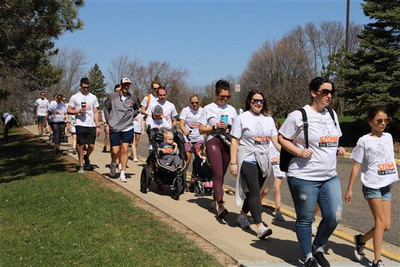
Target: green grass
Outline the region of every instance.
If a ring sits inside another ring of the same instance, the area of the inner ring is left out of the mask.
[[[7,142],[0,140],[0,266],[69,266],[74,265],[95,266],[215,266],[219,265],[215,259],[202,251],[183,235],[174,231],[167,225],[159,221],[150,213],[134,206],[128,197],[100,186],[99,182],[70,171],[71,167],[63,163],[60,159],[49,153],[44,145],[29,142],[25,136],[14,130]]]

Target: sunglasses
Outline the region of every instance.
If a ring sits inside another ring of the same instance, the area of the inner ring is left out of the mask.
[[[191,102],[192,105],[197,104],[199,104],[199,102]]]
[[[88,89],[90,87],[88,86],[82,86],[83,89]]]
[[[265,100],[261,99],[253,99],[250,101],[254,104],[260,104],[258,103],[263,104],[265,103]]]
[[[385,122],[385,124],[389,124],[391,123],[393,119],[390,117],[383,119],[378,119],[375,121],[379,124],[383,124],[381,123]]]
[[[158,94],[159,98],[160,96],[163,97],[161,96],[166,96],[166,94]]]
[[[229,95],[219,95],[219,97],[218,95],[219,99],[222,99],[220,100],[225,99],[229,99],[232,97]]]
[[[318,92],[323,96],[328,96],[326,95],[331,94],[332,98],[334,96],[335,92],[335,90],[331,89],[333,90],[326,89],[322,89],[317,91]]]

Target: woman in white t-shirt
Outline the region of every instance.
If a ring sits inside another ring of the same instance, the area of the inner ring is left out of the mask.
[[[266,100],[262,92],[258,90],[253,90],[249,92],[246,102],[245,112],[239,115],[234,121],[231,132],[232,137],[232,141],[230,149],[231,163],[231,174],[235,176],[239,175],[236,184],[236,203],[239,207],[243,200],[243,205],[237,221],[243,229],[251,227],[246,214],[250,211],[254,222],[257,226],[257,237],[263,239],[272,234],[272,230],[265,226],[262,220],[261,215],[260,190],[268,174],[269,166],[269,145],[271,141],[279,152],[280,148],[277,139],[278,134],[272,117],[268,115],[268,112]]]
[[[185,149],[187,157],[186,166],[186,171],[189,166],[191,160],[192,152],[192,147],[194,147],[196,151],[199,151],[201,146],[204,142],[204,137],[199,131],[199,119],[203,113],[203,109],[200,105],[200,99],[197,94],[190,95],[190,105],[182,109],[179,119],[180,119],[180,129],[184,135],[185,141]]]
[[[362,260],[364,256],[363,250],[367,241],[373,237],[374,253],[374,260],[372,266],[383,266],[381,259],[381,250],[383,235],[386,230],[390,229],[391,225],[391,190],[392,184],[399,180],[394,154],[393,139],[390,133],[384,132],[385,128],[392,120],[388,115],[387,108],[383,106],[373,106],[368,113],[368,122],[371,127],[371,132],[361,137],[352,152],[350,158],[354,159],[354,163],[345,197],[345,203],[350,204],[352,197],[352,190],[354,182],[361,169],[362,190],[365,198],[367,200],[375,221],[375,226],[363,235],[359,234],[354,237],[355,243],[355,255],[358,260]]]
[[[203,113],[199,120],[200,125],[199,128],[200,134],[207,134],[206,145],[207,153],[213,174],[213,195],[214,199],[211,204],[211,207],[215,210],[217,217],[222,218],[228,213],[227,209],[223,206],[223,186],[224,176],[227,170],[230,160],[229,146],[218,136],[224,133],[229,133],[231,126],[237,115],[236,111],[228,102],[230,98],[230,86],[228,82],[224,80],[218,80],[215,86],[215,93],[216,101],[204,107]]]
[[[336,171],[337,155],[344,155],[344,148],[338,146],[339,138],[342,134],[335,111],[327,109],[334,95],[334,84],[325,77],[316,77],[310,83],[309,88],[312,99],[312,103],[303,107],[307,115],[308,129],[308,149],[304,135],[304,125],[301,112],[297,110],[290,113],[280,129],[278,138],[282,148],[294,155],[289,164],[288,175],[288,183],[294,203],[296,212],[296,233],[305,262],[305,266],[329,266],[329,262],[324,258],[324,247],[342,217],[343,205],[339,178]],[[312,225],[317,202],[324,217],[319,225],[315,238],[312,244]]]
[[[57,94],[56,99],[49,107],[48,113],[46,117],[46,121],[48,121],[53,133],[53,139],[56,153],[60,152],[59,146],[60,148],[61,138],[64,133],[65,133],[66,121],[66,117],[68,108],[66,104],[65,105],[62,101],[63,97],[61,94]]]

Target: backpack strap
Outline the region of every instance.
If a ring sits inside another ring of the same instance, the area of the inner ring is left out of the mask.
[[[147,101],[145,110],[147,111],[147,109],[148,109],[151,98],[150,93],[147,97]]]
[[[308,125],[307,116],[306,112],[304,108],[299,108],[298,110],[302,113],[302,117],[304,128],[303,127],[304,132],[304,136],[306,145],[306,148],[309,148],[308,133]]]
[[[334,116],[333,110],[329,107],[326,107],[334,123],[334,124],[336,128],[337,124]]]

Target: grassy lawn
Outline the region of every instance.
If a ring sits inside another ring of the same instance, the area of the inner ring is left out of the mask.
[[[131,200],[122,194],[99,185],[98,181],[72,172],[74,163],[65,163],[51,153],[45,145],[29,141],[27,137],[14,129],[7,142],[0,139],[0,266],[68,266],[72,265],[95,266],[218,266],[219,264],[213,257],[203,252],[182,234],[175,232],[168,225],[155,219],[152,214],[142,209],[135,207]]]

